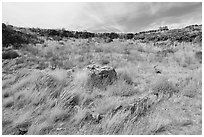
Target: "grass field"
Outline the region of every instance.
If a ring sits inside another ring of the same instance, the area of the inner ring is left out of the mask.
[[[179,134],[198,135],[202,134],[202,48],[201,44],[189,42],[173,43],[168,42],[160,44],[148,43],[142,43],[133,39],[129,40],[114,39],[113,42],[105,42],[101,39],[83,39],[65,38],[59,41],[44,39],[44,43],[38,44],[26,44],[21,48],[17,50],[21,56],[10,60],[2,59],[2,131],[4,135],[13,134],[26,134],[35,135],[44,134],[59,135],[73,134],[78,135],[89,134],[116,134],[125,135],[129,134],[146,135],[175,135]],[[113,84],[108,86],[104,89],[96,88],[90,90],[86,84],[88,79],[84,68],[88,65],[93,63],[111,66],[117,71],[118,78]]]

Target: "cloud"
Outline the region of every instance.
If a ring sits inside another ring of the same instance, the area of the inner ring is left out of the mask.
[[[119,32],[136,32],[145,30],[158,28],[160,26],[167,25],[170,27],[183,27],[190,24],[202,24],[202,2],[194,2],[196,3],[188,2],[185,3],[179,2],[174,3],[170,2],[161,3],[157,2],[151,3],[150,2],[140,3],[136,2],[132,3],[128,2],[117,2],[98,3],[91,2],[89,3],[3,3],[3,15],[3,22],[7,22],[14,25],[19,26],[31,27],[52,28],[65,28],[71,30],[84,30],[96,32],[112,32],[110,31]]]
[[[122,25],[126,26],[125,31],[128,32],[142,31],[143,30],[153,29],[152,26],[155,29],[161,26],[165,25],[172,26],[172,24],[181,24],[180,26],[190,25],[186,23],[194,24],[197,23],[202,23],[202,17],[201,19],[202,13],[202,8],[201,10],[202,4],[200,3],[151,3],[145,4],[145,2],[143,6],[142,4],[139,9],[143,12],[140,12],[139,16],[134,16],[134,11],[123,19],[123,15],[118,21]]]

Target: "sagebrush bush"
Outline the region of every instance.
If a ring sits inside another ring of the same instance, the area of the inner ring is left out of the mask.
[[[13,59],[19,57],[19,54],[15,51],[10,50],[12,51],[7,51],[2,53],[2,59]]]
[[[16,58],[16,63],[17,65],[22,64],[26,61],[24,57],[22,57],[17,59]]]
[[[34,45],[28,44],[26,45],[25,45],[21,48],[23,48],[23,51],[29,52],[31,54],[36,56],[40,56],[42,54],[40,50],[36,47]]]
[[[137,50],[140,52],[145,52],[144,47],[143,48],[140,44],[140,47],[138,44]]]
[[[195,54],[195,58],[201,63],[202,63],[202,51],[197,51]]]
[[[194,63],[193,58],[189,56],[186,55],[184,58],[183,63],[182,61],[183,64],[182,65],[183,67],[187,67],[193,63]]]
[[[96,47],[95,50],[95,52],[103,52],[103,49],[98,47]]]
[[[40,69],[41,70],[45,69],[49,67],[49,64],[45,62],[39,62],[38,67],[37,65],[36,69]]]
[[[110,38],[106,38],[103,40],[107,43],[113,42],[113,39]]]
[[[170,98],[174,93],[178,93],[179,89],[171,82],[167,80],[169,79],[164,78],[160,78],[162,79],[156,80],[156,82],[154,82],[154,85],[153,83],[151,88],[153,91],[154,95],[155,95],[162,100]]]
[[[9,97],[5,99],[4,99],[3,103],[3,107],[8,108],[12,107],[13,105],[14,107],[14,98],[11,96]]]

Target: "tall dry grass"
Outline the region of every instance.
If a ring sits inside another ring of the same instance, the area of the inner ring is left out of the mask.
[[[33,135],[46,134],[121,134],[125,135],[130,134],[144,135],[161,134],[201,134],[202,112],[202,88],[201,65],[202,57],[198,45],[187,43],[177,43],[177,46],[171,49],[165,44],[159,46],[135,41],[123,41],[115,40],[110,43],[97,42],[75,39],[68,39],[65,41],[57,42],[45,40],[45,46],[41,45],[30,45],[21,51],[26,55],[3,66],[4,71],[12,70],[16,69],[18,72],[12,71],[12,75],[7,74],[8,76],[3,79],[2,91],[3,99],[2,105],[3,109],[3,134],[31,134]],[[90,88],[87,84],[89,77],[86,71],[82,70],[85,66],[93,63],[97,63],[114,67],[118,75],[118,79],[113,83],[105,88]],[[15,62],[22,64],[24,69],[15,66]],[[161,73],[156,73],[154,65],[159,68]],[[57,67],[53,70],[48,67],[53,65]]]

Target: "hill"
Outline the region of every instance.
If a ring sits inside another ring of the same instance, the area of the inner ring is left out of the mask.
[[[182,29],[166,30],[153,30],[144,32],[123,34],[111,33],[99,33],[68,31],[63,29],[58,30],[31,28],[22,28],[3,24],[2,37],[3,41],[2,62],[2,131],[4,135],[40,135],[44,134],[55,135],[90,135],[94,134],[107,135],[117,134],[124,135],[180,135],[198,135],[202,134],[202,26],[198,25],[188,26]]]
[[[175,29],[169,30],[167,25],[165,29],[159,28],[161,29],[156,30],[152,30],[139,32],[134,34],[135,33],[126,33],[128,34],[122,33],[118,34],[113,32],[109,33],[93,33],[85,31],[84,32],[74,31],[68,31],[64,29],[57,29],[59,30],[54,29],[50,29],[30,28],[25,28],[15,27],[11,25],[5,25],[4,23],[2,24],[3,30],[3,46],[7,46],[9,42],[14,45],[16,40],[17,41],[19,35],[22,35],[22,38],[18,41],[22,43],[28,43],[28,39],[32,40],[33,42],[34,37],[36,40],[36,36],[46,37],[48,39],[58,40],[58,41],[63,39],[64,38],[80,38],[85,39],[92,38],[96,38],[123,39],[130,39],[139,40],[143,42],[154,42],[154,43],[162,41],[168,41],[175,42],[173,41],[184,42],[193,42],[197,43],[202,41],[202,25],[191,25],[181,29]],[[11,38],[7,38],[10,34],[11,36],[11,37],[15,37],[17,38],[12,38],[13,40],[14,41],[5,41]],[[13,36],[14,34],[15,32],[15,36]]]

